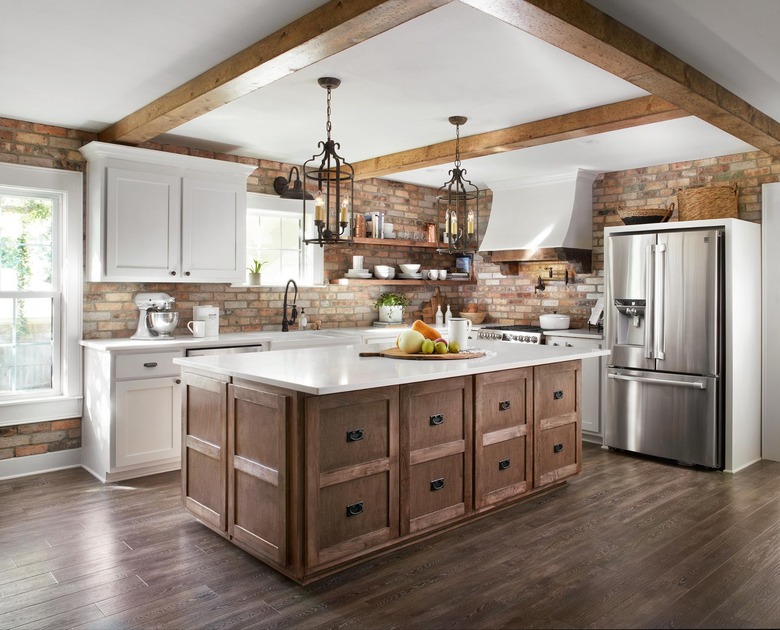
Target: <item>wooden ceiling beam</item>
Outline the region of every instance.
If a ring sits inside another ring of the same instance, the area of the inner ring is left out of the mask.
[[[776,157],[780,157],[780,123],[768,116],[656,44],[582,0],[461,0],[467,4],[595,65],[683,109],[718,128]]]
[[[460,138],[460,159],[468,159],[525,148],[679,118],[690,114],[657,97],[647,96],[570,113],[495,131]],[[353,163],[356,179],[360,180],[449,163],[455,158],[455,139],[439,143]]]
[[[452,0],[332,0],[198,76],[107,128],[99,134],[100,141],[140,144],[286,76],[450,2]]]

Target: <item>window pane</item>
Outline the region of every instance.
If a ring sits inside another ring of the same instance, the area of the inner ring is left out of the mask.
[[[291,219],[283,219],[281,222],[281,248],[285,249],[298,251],[299,247],[300,227],[300,220],[297,218]]]
[[[0,394],[52,388],[53,348],[53,300],[49,298],[1,298],[0,303]]]
[[[53,247],[53,204],[52,199],[0,194],[0,290],[9,291],[44,291],[53,289],[52,263]]]

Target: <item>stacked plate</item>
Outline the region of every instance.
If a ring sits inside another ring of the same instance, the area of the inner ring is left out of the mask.
[[[469,273],[456,272],[450,274],[451,279],[458,280],[467,280],[469,277]]]
[[[397,277],[401,279],[422,279],[424,274],[420,273],[408,274],[406,273],[399,273]]]
[[[368,279],[372,277],[372,273],[368,270],[360,269],[349,269],[346,274],[346,278],[363,279]]]

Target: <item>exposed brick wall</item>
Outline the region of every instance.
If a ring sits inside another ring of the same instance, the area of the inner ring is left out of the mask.
[[[81,447],[81,418],[74,419],[40,422],[20,425],[0,427],[0,460],[77,448]]]
[[[621,224],[616,212],[618,204],[629,207],[662,207],[673,201],[675,188],[723,182],[738,183],[740,218],[760,222],[761,205],[760,184],[780,180],[780,167],[761,151],[606,174],[595,179],[593,191],[593,273],[574,275],[574,281],[567,286],[562,281],[566,263],[553,264],[555,279],[548,279],[547,263],[522,264],[518,276],[503,276],[500,267],[479,255],[475,255],[476,286],[440,287],[445,302],[451,302],[456,313],[466,302],[475,302],[488,313],[488,321],[507,323],[537,323],[540,314],[554,310],[572,315],[574,326],[584,324],[597,297],[603,293],[603,227]],[[137,321],[137,311],[131,299],[139,291],[164,291],[176,297],[183,324],[190,319],[193,304],[216,304],[222,309],[221,330],[228,332],[279,328],[283,293],[274,287],[248,288],[217,284],[86,283],[84,293],[84,337],[97,338],[132,335]],[[0,118],[0,161],[80,171],[85,171],[85,162],[77,148],[96,138],[96,134]],[[298,304],[306,309],[311,322],[319,320],[327,327],[369,325],[377,316],[372,304],[383,290],[404,292],[413,301],[406,318],[415,319],[432,296],[432,289],[368,285],[330,286],[301,289]],[[397,233],[420,232],[425,222],[435,220],[435,190],[384,180],[369,180],[355,183],[356,211],[383,211]],[[327,248],[325,261],[326,275],[337,279],[350,267],[352,254],[364,255],[366,265],[412,261],[423,263],[423,267],[446,266],[452,260],[429,250],[360,245],[349,249]],[[49,422],[0,428],[1,439],[12,438],[11,442],[0,442],[0,457],[9,457],[78,446],[78,434],[63,436]],[[289,173],[289,165],[271,161],[232,156],[174,146],[145,143],[147,148],[256,165],[256,171],[248,178],[248,191],[273,194],[272,179]],[[534,292],[537,276],[545,278],[545,291]],[[77,425],[67,428],[68,432],[79,430]],[[480,221],[485,227],[487,216]]]

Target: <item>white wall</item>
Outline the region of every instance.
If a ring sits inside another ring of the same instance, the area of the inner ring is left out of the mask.
[[[762,430],[763,446],[762,455],[764,459],[780,461],[780,339],[777,334],[777,323],[780,318],[780,183],[762,185],[762,258],[763,278],[762,297],[763,374],[762,397]]]

